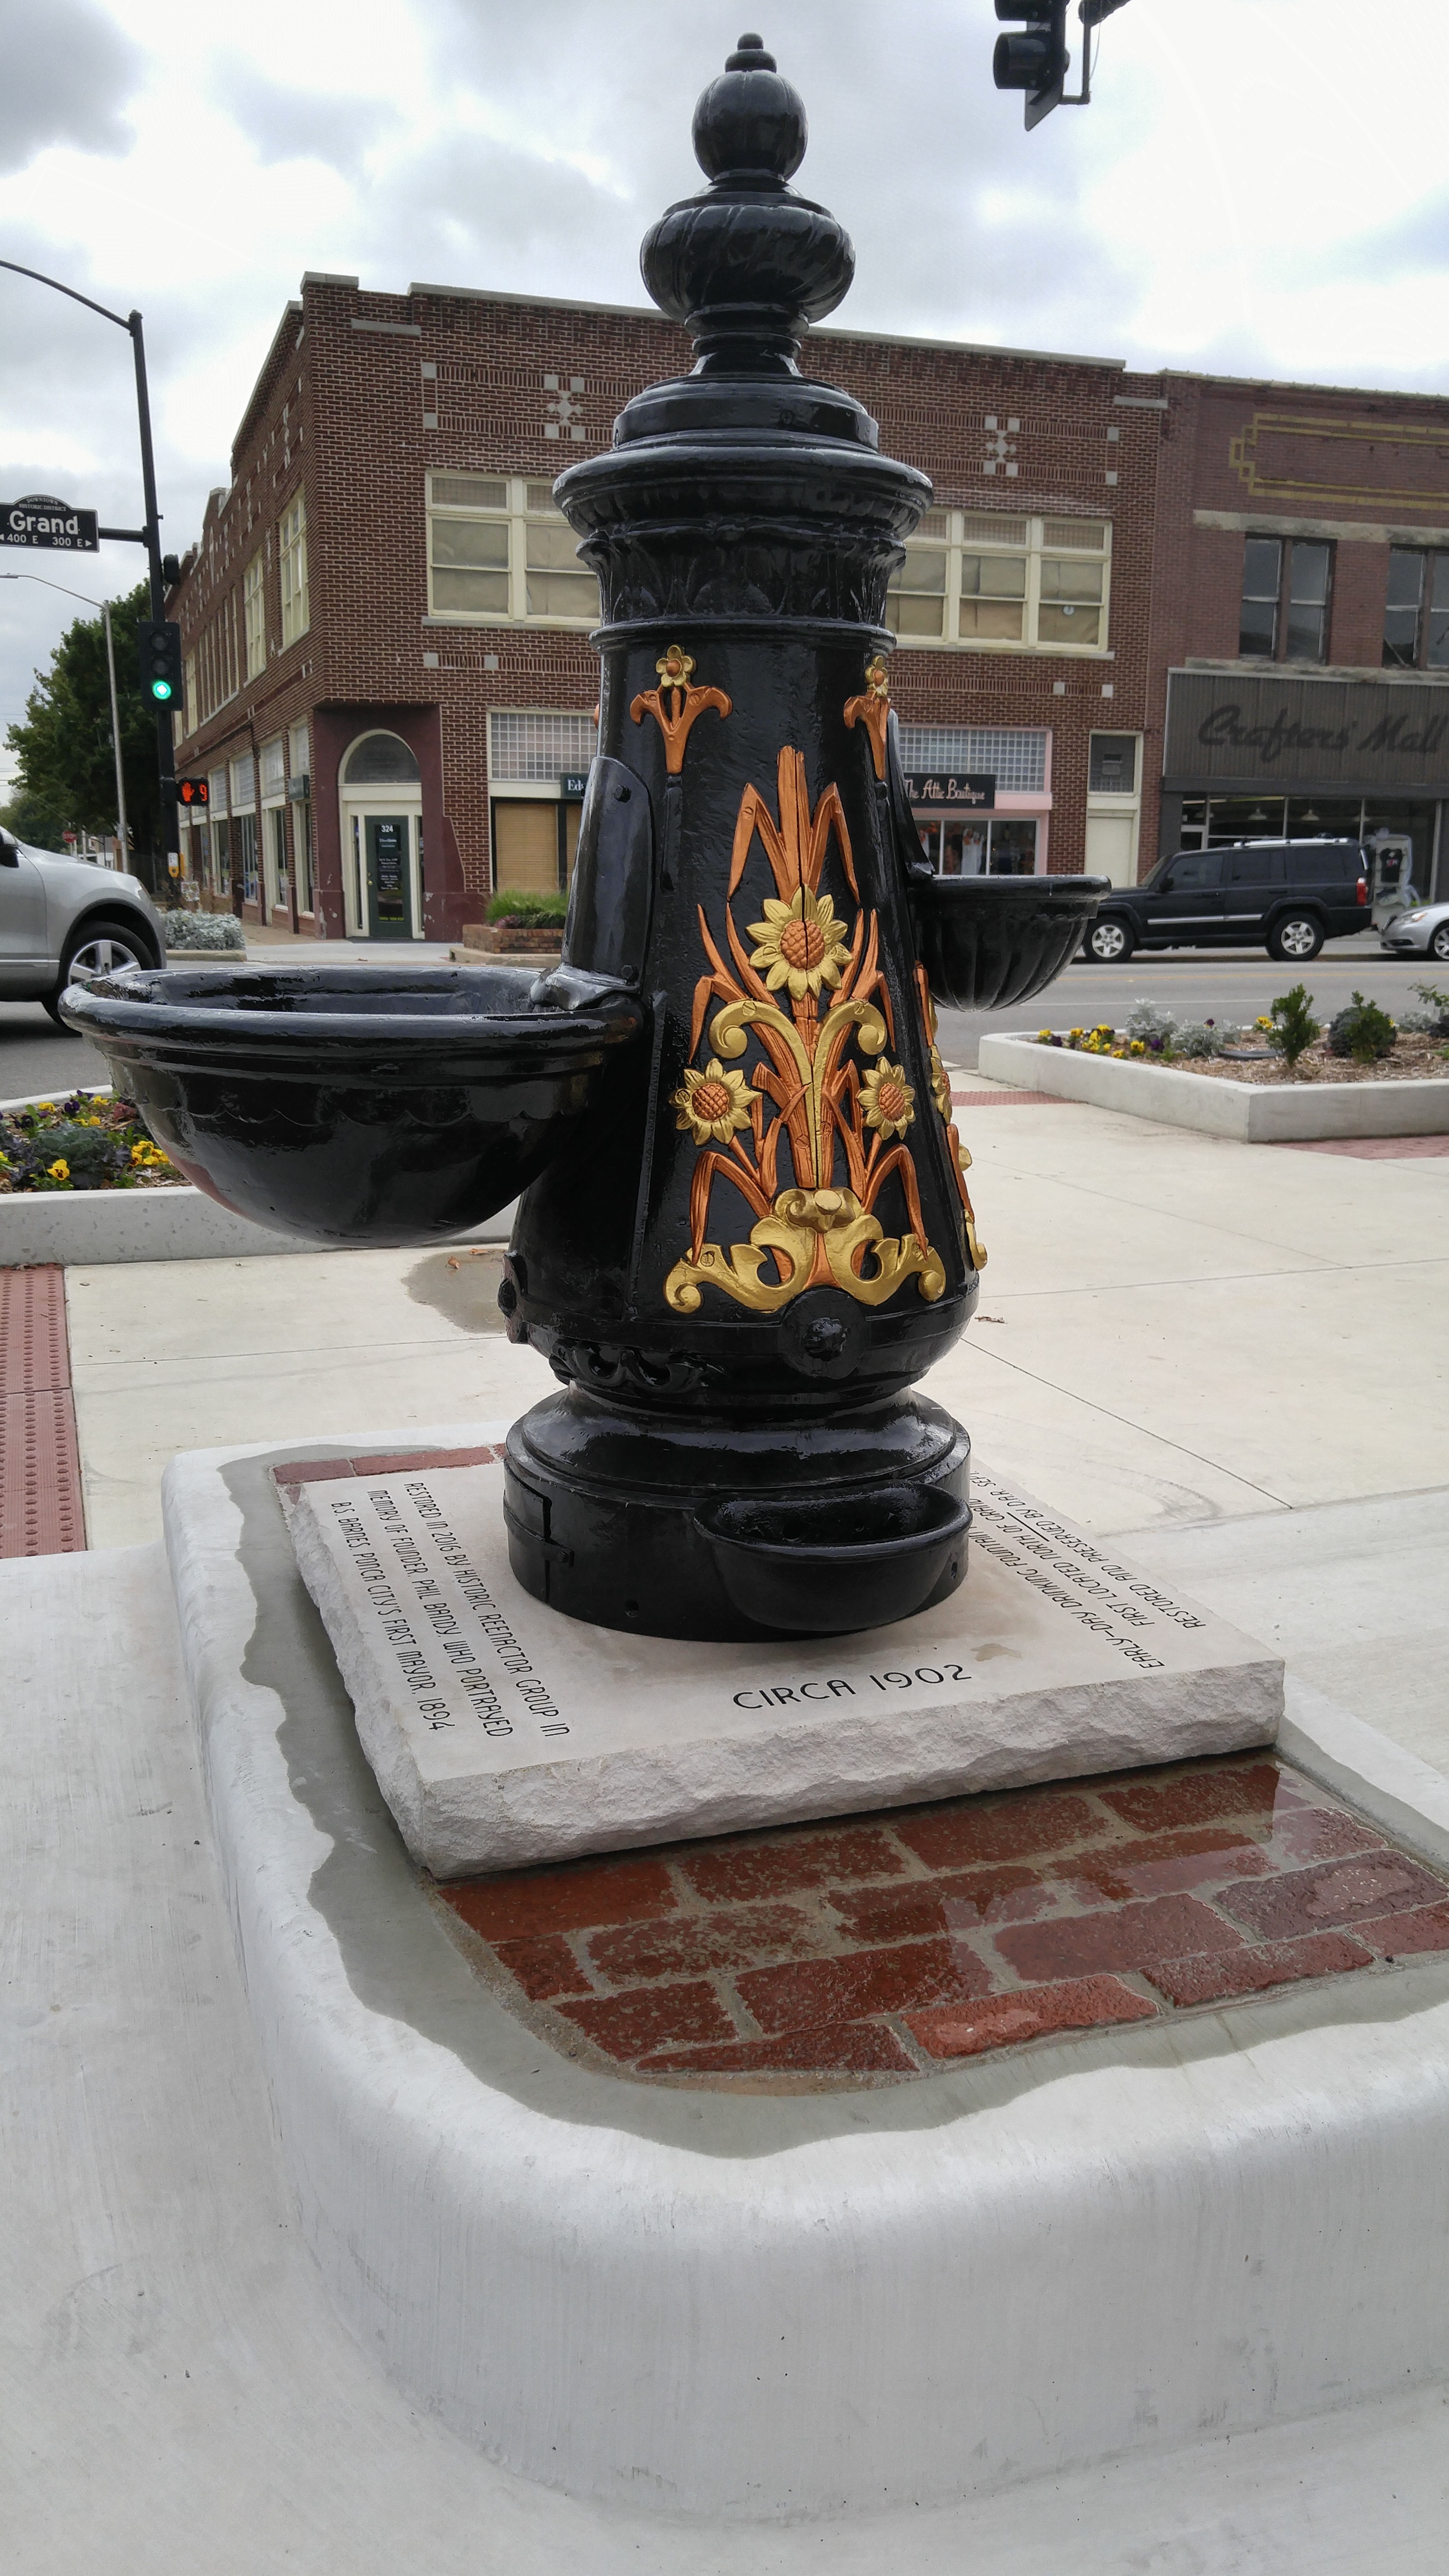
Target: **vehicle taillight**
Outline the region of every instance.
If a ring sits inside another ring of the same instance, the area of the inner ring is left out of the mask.
[[[1359,906],[1365,906],[1368,901],[1368,889],[1366,877],[1360,876],[1357,882],[1356,900]]]

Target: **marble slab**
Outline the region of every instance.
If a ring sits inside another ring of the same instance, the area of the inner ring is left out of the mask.
[[[843,1638],[724,1645],[653,1639],[572,1621],[523,1592],[509,1566],[502,1512],[502,1450],[486,1447],[411,1464],[382,1459],[298,1463],[275,1470],[300,1570],[326,1626],[369,1759],[410,1851],[439,1878],[1245,1748],[1274,1740],[1282,1709],[1282,1659],[993,1477],[976,1474],[969,1576],[953,1599],[908,1621]]]

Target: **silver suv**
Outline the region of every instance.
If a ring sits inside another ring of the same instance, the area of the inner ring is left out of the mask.
[[[76,973],[113,972],[129,966],[155,967],[165,963],[164,933],[158,912],[138,879],[24,844],[0,826],[0,998],[39,1000],[57,1020],[59,996]]]

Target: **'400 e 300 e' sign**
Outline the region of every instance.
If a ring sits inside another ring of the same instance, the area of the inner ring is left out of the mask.
[[[95,511],[76,508],[51,495],[31,495],[9,504],[0,503],[0,542],[7,546],[64,551],[99,552],[98,515]]]

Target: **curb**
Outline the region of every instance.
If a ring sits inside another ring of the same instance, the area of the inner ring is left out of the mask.
[[[1013,1086],[1038,1088],[1060,1098],[1246,1142],[1265,1143],[1449,1133],[1449,1079],[1321,1085],[1269,1090],[1042,1045],[1035,1039],[1020,1034],[983,1036],[978,1057],[980,1074]]]

